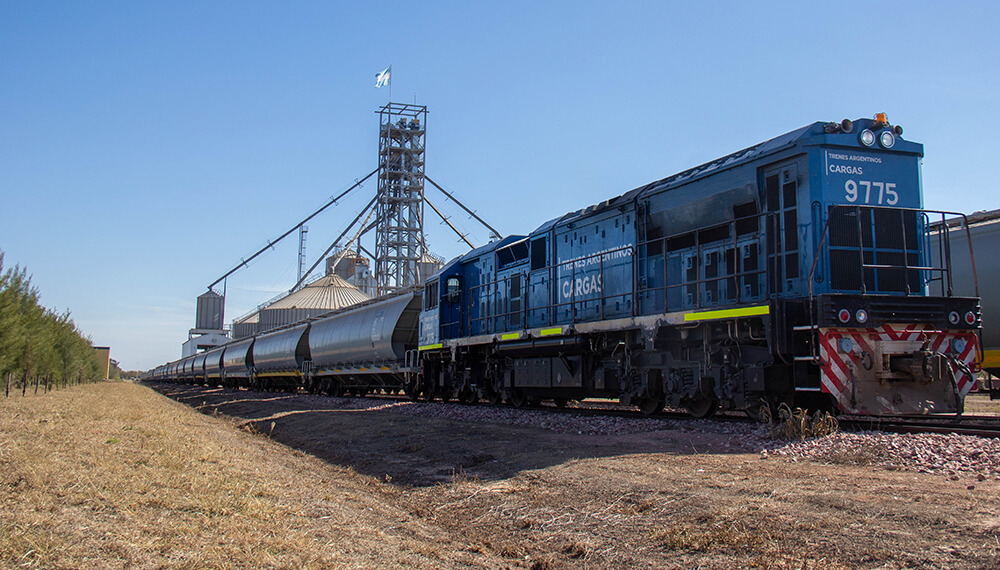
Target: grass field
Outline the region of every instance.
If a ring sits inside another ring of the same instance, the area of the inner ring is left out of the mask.
[[[971,393],[966,399],[964,413],[972,415],[996,415],[1000,416],[1000,400],[990,400],[988,393]]]
[[[264,436],[234,429],[230,420],[208,416],[159,396],[147,388],[129,383],[105,383],[71,388],[45,395],[0,399],[0,567],[85,568],[162,567],[185,568],[274,568],[402,566],[441,567],[442,551],[407,513],[394,511],[381,496],[384,486],[349,469],[331,466],[273,443]],[[387,529],[385,519],[397,523]]]
[[[74,387],[46,394],[0,398],[0,568],[514,568],[548,570],[579,568],[895,568],[923,567],[994,568],[1000,564],[1000,483],[990,479],[882,469],[873,465],[799,461],[731,450],[732,436],[724,429],[703,432],[687,426],[633,434],[597,436],[558,433],[538,428],[343,408],[311,397],[182,386],[156,386],[185,405],[141,385],[111,382]],[[968,413],[984,413],[997,405],[977,395]],[[457,414],[465,408],[440,406]]]

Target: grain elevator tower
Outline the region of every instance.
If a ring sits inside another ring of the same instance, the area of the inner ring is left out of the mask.
[[[380,123],[378,185],[376,206],[375,275],[378,294],[385,294],[401,288],[420,284],[426,276],[420,275],[420,264],[426,249],[423,233],[424,195],[424,161],[427,106],[390,103],[379,109]]]

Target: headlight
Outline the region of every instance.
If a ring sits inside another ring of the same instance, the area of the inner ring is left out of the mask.
[[[838,313],[838,319],[843,323],[847,323],[850,318],[850,312],[846,309],[841,309]]]
[[[879,142],[882,147],[888,149],[894,145],[895,139],[894,134],[890,131],[886,130],[881,133],[879,137]]]
[[[957,311],[952,311],[948,316],[948,320],[950,324],[954,325],[958,325],[960,321],[960,316]]]
[[[868,319],[868,312],[864,309],[858,309],[855,315],[857,321],[862,324],[866,323]]]
[[[865,129],[861,131],[859,136],[860,142],[864,145],[870,147],[874,144],[875,140],[875,136],[873,132],[869,129]]]

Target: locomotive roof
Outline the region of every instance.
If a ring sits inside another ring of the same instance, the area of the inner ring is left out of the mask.
[[[827,132],[826,128],[836,123],[816,122],[681,172],[636,188],[616,197],[582,209],[571,212],[547,222],[532,233],[544,232],[557,224],[617,207],[622,204],[630,202],[640,195],[669,190],[718,171],[746,164],[763,156],[777,152],[809,139],[815,142],[843,146],[858,146],[856,134],[865,128],[877,129],[874,119],[861,119],[853,121],[853,128],[848,132]],[[922,145],[901,140],[895,149],[922,155]]]
[[[744,149],[654,182],[637,189],[641,193],[650,192],[656,192],[678,186],[707,174],[746,163],[759,157],[779,150],[793,143],[816,127],[820,127],[820,133],[824,123],[817,122]]]
[[[486,253],[526,238],[528,236],[520,235],[511,235],[499,240],[491,242],[455,257],[446,263],[436,272],[427,278],[428,281],[447,271],[454,265],[464,259],[474,259]]]
[[[818,133],[822,133],[822,128],[825,123],[817,122],[766,141],[670,176],[633,189],[623,194],[579,210],[574,211],[548,221],[538,228],[532,233],[539,233],[551,229],[554,225],[615,208],[632,201],[641,194],[656,192],[671,188],[720,169],[736,166],[750,161],[758,157],[781,149],[793,143],[806,134],[812,134],[818,127]]]

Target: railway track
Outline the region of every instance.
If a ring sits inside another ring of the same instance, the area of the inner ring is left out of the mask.
[[[867,418],[837,417],[838,422],[842,429],[853,431],[881,431],[895,433],[935,433],[968,435],[989,438],[1000,438],[1000,416],[992,415],[964,415],[960,417],[909,417],[903,418],[889,417]],[[588,407],[585,403],[577,407],[559,408],[544,406],[534,408],[557,413],[568,413],[586,416],[611,416],[635,419],[642,419],[647,417],[637,410],[616,408],[609,406]],[[709,420],[726,422],[751,423],[757,422],[741,413],[714,414]],[[665,411],[649,418],[653,419],[683,421],[697,421],[684,412]]]
[[[838,422],[842,429],[853,431],[881,431],[895,433],[935,433],[968,435],[989,438],[1000,438],[1000,416],[980,415],[964,415],[959,418],[938,416],[926,418],[917,417],[897,418],[890,417],[866,418],[838,417]],[[612,406],[588,406],[584,403],[575,407],[559,408],[548,406],[541,406],[534,408],[555,413],[567,413],[585,416],[610,416],[637,419],[647,418],[638,410],[616,408]],[[741,413],[721,413],[708,418],[714,421],[744,423],[757,422]],[[648,418],[652,419],[682,421],[698,421],[684,412],[665,411]]]
[[[970,435],[987,438],[1000,438],[1000,416],[988,416],[975,415],[945,418],[938,417],[918,418],[837,418],[842,428],[860,431],[865,430],[873,430],[897,433],[932,433]]]
[[[899,417],[858,417],[842,416],[837,418],[841,429],[849,431],[879,431],[897,433],[933,433],[969,435],[987,438],[1000,438],[1000,415],[963,415],[959,416]],[[652,416],[645,416],[637,408],[625,408],[613,402],[582,401],[561,408],[547,403],[521,409],[587,417],[617,417],[631,419],[668,420],[693,423],[701,421],[682,411],[667,410]],[[739,412],[722,412],[705,419],[719,422],[750,423],[758,422]],[[379,394],[371,393],[362,397],[398,401],[409,401],[409,397],[399,394]],[[482,406],[490,405],[485,403],[461,403],[457,401],[447,401],[453,405]]]

